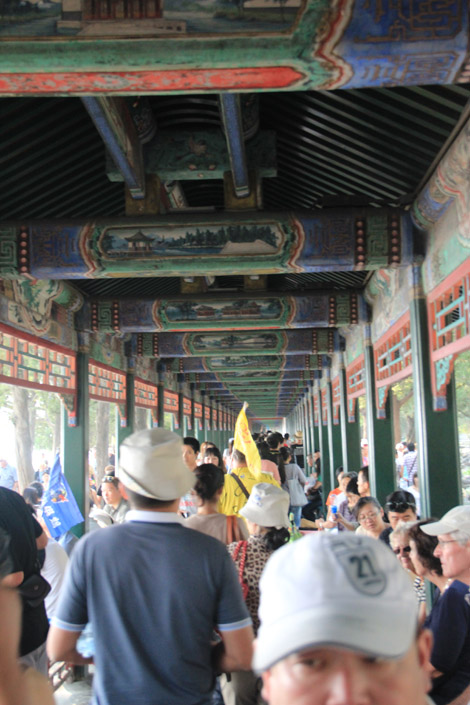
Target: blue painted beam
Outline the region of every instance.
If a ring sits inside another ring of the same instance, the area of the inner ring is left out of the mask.
[[[83,97],[82,101],[115,164],[122,176],[133,199],[143,199],[145,195],[145,176],[142,151],[142,147],[132,118],[124,100],[111,97]]]
[[[220,107],[227,143],[235,193],[240,198],[249,196],[250,192],[244,140],[243,133],[240,100],[240,95],[231,93],[222,93],[220,96]]]

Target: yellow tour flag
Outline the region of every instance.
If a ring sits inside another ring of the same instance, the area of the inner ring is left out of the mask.
[[[239,414],[236,422],[234,436],[234,447],[245,455],[247,461],[247,465],[250,471],[256,476],[261,476],[261,459],[256,445],[251,434],[246,414],[247,402],[245,402]]]

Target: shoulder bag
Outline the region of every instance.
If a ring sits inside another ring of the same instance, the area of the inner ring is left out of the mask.
[[[238,576],[244,600],[246,600],[247,595],[249,591],[249,587],[243,576],[246,559],[247,547],[247,540],[239,541],[232,555],[234,562],[236,562],[241,552],[239,567]]]

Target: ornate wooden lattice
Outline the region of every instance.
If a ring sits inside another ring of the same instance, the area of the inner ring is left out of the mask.
[[[153,427],[158,427],[158,389],[157,385],[152,384],[139,378],[135,378],[134,385],[134,394],[135,406],[150,409],[151,413]]]
[[[88,372],[89,398],[97,400],[106,401],[117,404],[120,417],[120,421],[121,427],[127,427],[126,397],[127,393],[126,378],[126,373],[112,367],[105,365],[94,360],[89,360]]]
[[[317,396],[316,392],[313,396],[313,406],[314,420],[314,424],[317,428],[320,424],[319,405],[319,403],[318,394]]]
[[[218,412],[216,408],[212,408],[212,430],[216,431],[217,429],[218,431]]]
[[[76,354],[70,350],[57,346],[25,333],[18,334],[16,330],[0,323],[0,382],[28,388],[57,393],[61,398],[67,410],[69,427],[77,424],[76,411],[77,382],[76,377]]]
[[[203,430],[203,417],[202,404],[195,402],[194,403],[194,413],[195,421],[199,429],[199,430]]]
[[[431,376],[434,411],[447,410],[447,401],[446,397],[447,387],[453,371],[455,360],[459,354],[470,348],[470,257],[428,295],[428,317],[431,363]]]
[[[338,375],[333,379],[331,384],[332,390],[332,400],[333,422],[334,425],[339,425],[340,421],[340,407],[341,403],[340,386],[340,376]]]
[[[365,374],[364,355],[362,354],[352,362],[346,369],[347,401],[348,399],[348,420],[351,424],[355,422],[355,410],[357,398],[365,393]]]
[[[375,367],[376,405],[377,418],[382,419],[386,417],[385,407],[390,386],[411,374],[412,370],[412,355],[409,311],[391,327],[389,331],[376,342],[373,347]]]
[[[211,408],[206,405],[204,408],[204,414],[206,430],[211,430]]]
[[[192,401],[191,399],[187,397],[183,397],[183,413],[186,418],[187,427],[190,431],[192,428]]]
[[[163,391],[164,398],[163,403],[164,412],[171,413],[173,414],[174,424],[174,428],[177,429],[179,428],[179,418],[178,420],[179,404],[178,393],[169,390],[165,388]]]
[[[328,425],[328,410],[327,397],[328,389],[325,387],[320,390],[321,402],[321,411],[322,425],[324,426]]]

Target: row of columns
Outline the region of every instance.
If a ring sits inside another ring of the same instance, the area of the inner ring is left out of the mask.
[[[410,295],[410,318],[416,443],[422,516],[442,516],[448,509],[461,503],[460,468],[455,383],[453,374],[447,390],[447,411],[433,411],[429,339],[426,300],[423,288],[421,267],[417,265],[413,267],[413,285]],[[321,385],[317,382],[307,390],[288,420],[288,431],[302,430],[305,454],[319,448],[321,454],[322,478],[325,495],[335,486],[335,469],[341,465],[347,471],[358,471],[361,466],[360,426],[358,410],[354,422],[348,422],[348,412],[345,368],[342,363],[339,370],[340,396],[340,424],[333,424],[332,391],[330,371],[326,369]],[[385,419],[378,419],[376,410],[374,354],[371,337],[370,325],[364,325],[364,362],[369,474],[371,492],[382,502],[396,487],[395,445],[390,393],[387,400]],[[314,421],[315,399],[319,412],[318,426]],[[322,412],[326,413],[327,421],[324,425]]]
[[[78,351],[76,361],[77,387],[77,424],[73,427],[68,426],[67,410],[62,404],[62,439],[63,467],[72,491],[84,517],[88,514],[89,481],[88,464],[89,436],[89,400],[88,377],[89,353]],[[199,441],[210,440],[222,451],[228,444],[228,440],[233,434],[233,430],[212,429],[213,422],[211,417],[209,430],[205,417],[205,406],[220,409],[213,399],[206,399],[203,391],[201,394],[203,428],[199,430],[199,421],[194,414],[195,389],[191,389],[192,406],[190,430],[183,409],[183,388],[178,391],[179,402],[178,419],[178,427],[173,430],[182,437],[187,435],[196,437]],[[134,373],[126,373],[126,412],[127,426],[121,426],[119,414],[116,414],[116,465],[119,461],[119,446],[135,429]],[[158,383],[158,426],[164,428],[164,383]],[[85,527],[79,527],[77,533],[82,534]]]

